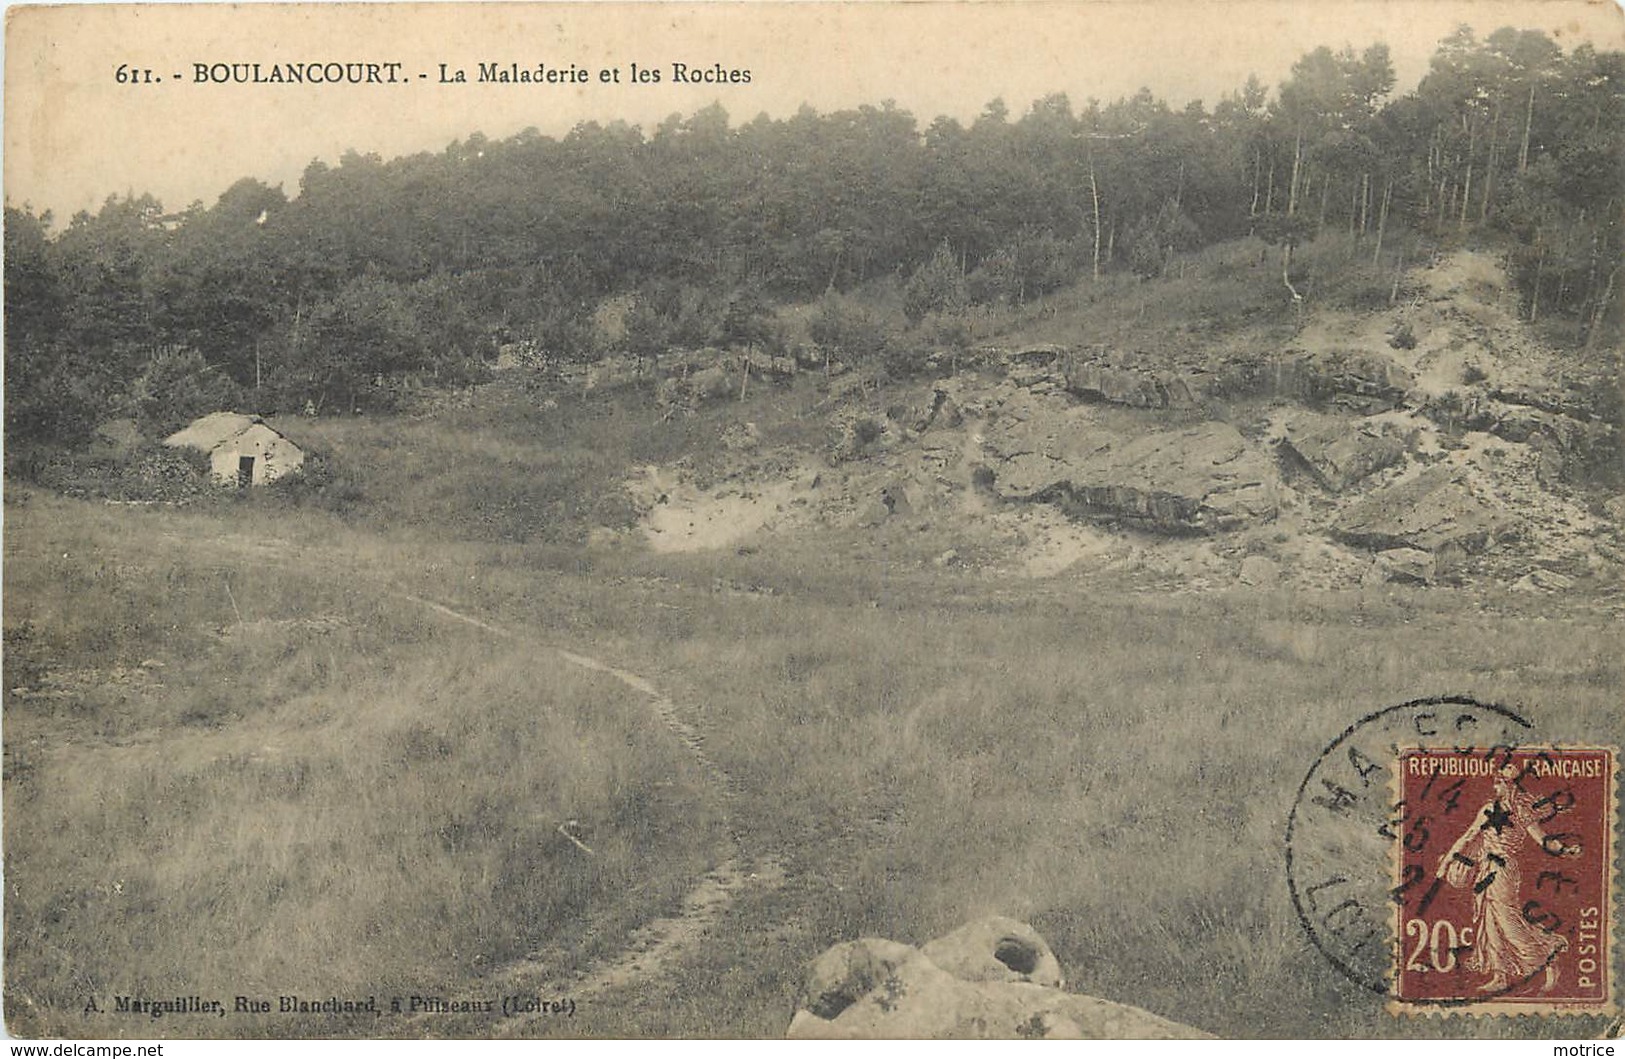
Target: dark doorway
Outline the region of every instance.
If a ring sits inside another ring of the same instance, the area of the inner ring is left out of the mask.
[[[252,485],[255,461],[255,456],[240,456],[239,460],[237,480],[239,487],[246,487]]]

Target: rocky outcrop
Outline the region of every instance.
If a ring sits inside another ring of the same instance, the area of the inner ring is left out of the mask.
[[[1209,1035],[1135,1007],[1063,991],[1059,965],[1043,939],[1028,925],[1000,916],[973,923],[920,949],[892,941],[871,938],[836,945],[813,963],[802,1002],[785,1035],[792,1039],[1192,1039]]]
[[[828,437],[827,456],[833,464],[860,458],[881,442],[887,433],[888,421],[863,409],[840,411],[830,419],[827,429]]]
[[[1470,553],[1482,552],[1491,542],[1517,534],[1519,519],[1502,508],[1483,501],[1472,492],[1461,474],[1445,467],[1436,467],[1373,492],[1343,510],[1332,524],[1332,534],[1343,542],[1383,550],[1403,547],[1437,554],[1447,549]]]
[[[963,415],[949,388],[945,383],[934,386],[929,396],[910,416],[907,426],[916,433],[923,433],[935,428],[952,429],[962,425]]]
[[[1574,405],[1563,405],[1555,399],[1533,404],[1536,395],[1521,392],[1464,390],[1437,395],[1422,406],[1422,412],[1449,432],[1482,431],[1515,443],[1531,445],[1542,453],[1539,475],[1543,485],[1550,486],[1565,478],[1565,469],[1584,467],[1600,455],[1606,459],[1613,451],[1614,428]],[[1528,398],[1530,403],[1510,402],[1507,397]]]
[[[984,350],[982,354],[995,353],[1003,365],[1008,378],[1018,386],[1034,386],[1044,384],[1060,385],[1063,381],[1064,366],[1069,353],[1065,347],[1053,344],[1037,344],[1014,350]]]
[[[913,509],[905,485],[897,480],[886,484],[875,491],[872,496],[861,504],[855,520],[858,527],[872,527],[880,525],[893,516],[908,515]]]
[[[1377,554],[1364,581],[1368,584],[1396,583],[1401,584],[1426,585],[1433,583],[1437,572],[1437,562],[1433,553],[1411,548],[1395,548],[1382,551]]]
[[[1153,432],[1131,438],[1093,422],[1079,410],[1006,405],[1004,417],[985,435],[997,495],[1006,500],[1052,502],[1075,518],[1118,521],[1140,528],[1172,534],[1210,534],[1266,520],[1276,514],[1276,472],[1272,462],[1250,447],[1234,427],[1211,421],[1186,430]]]
[[[1274,356],[1230,356],[1211,363],[1204,387],[1216,397],[1263,396],[1295,400],[1314,406],[1331,406],[1361,414],[1371,414],[1392,409],[1403,403],[1416,383],[1413,373],[1387,355],[1379,352],[1341,350],[1317,352],[1288,351]]]
[[[1352,424],[1346,419],[1305,414],[1294,417],[1286,424],[1285,435],[1280,444],[1284,456],[1308,474],[1323,488],[1338,494],[1375,473],[1398,462],[1405,454],[1406,447],[1403,439],[1375,428]]]
[[[1285,390],[1307,402],[1332,404],[1365,414],[1388,410],[1400,405],[1415,384],[1414,374],[1385,354],[1366,351],[1341,350],[1291,355],[1282,361]]]
[[[981,351],[984,356],[995,353],[1004,364],[1007,371],[1014,372],[1044,368],[1057,365],[1069,354],[1066,346],[1052,343],[1035,343],[1016,349],[993,349],[985,348]]]
[[[1066,364],[1064,374],[1064,386],[1067,391],[1081,399],[1149,409],[1195,407],[1199,402],[1198,390],[1192,379],[1176,373],[1151,371],[1078,360]]]
[[[1512,590],[1524,592],[1567,592],[1574,587],[1573,578],[1553,570],[1536,567],[1513,584]]]

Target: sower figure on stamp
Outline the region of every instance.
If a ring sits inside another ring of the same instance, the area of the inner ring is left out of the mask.
[[[1510,763],[1499,769],[1493,796],[1439,861],[1435,874],[1459,889],[1471,886],[1474,893],[1474,940],[1463,964],[1469,971],[1489,976],[1478,991],[1497,994],[1516,988],[1544,969],[1543,993],[1553,990],[1559,977],[1555,958],[1569,946],[1566,938],[1526,918],[1521,897],[1522,860],[1528,852],[1546,850],[1548,839],[1536,812],[1537,798],[1517,785],[1518,772]],[[1564,845],[1558,853],[1567,857],[1580,856],[1580,848]]]

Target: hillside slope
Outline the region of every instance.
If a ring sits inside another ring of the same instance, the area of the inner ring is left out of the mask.
[[[1006,337],[934,376],[874,384],[836,377],[817,408],[825,436],[809,446],[802,401],[793,434],[772,403],[748,404],[697,473],[689,460],[642,468],[626,486],[640,519],[633,537],[659,552],[746,548],[830,531],[894,544],[893,558],[975,569],[988,576],[1049,575],[1073,568],[1130,571],[1190,590],[1244,583],[1328,589],[1394,581],[1447,585],[1489,579],[1538,591],[1616,585],[1620,569],[1619,507],[1603,485],[1620,472],[1609,374],[1547,346],[1518,318],[1515,297],[1497,259],[1483,251],[1458,250],[1406,273],[1394,305],[1373,309],[1315,307],[1289,328],[1276,319],[1203,329],[1199,306],[1178,326],[1181,299],[1165,295],[1153,322],[1104,344],[1082,329],[1111,303],[1067,319],[1066,295]]]

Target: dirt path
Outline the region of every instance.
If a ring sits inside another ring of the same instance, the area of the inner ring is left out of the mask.
[[[742,848],[738,832],[729,824],[727,810],[741,794],[737,781],[707,754],[701,732],[684,717],[679,705],[650,679],[592,656],[542,642],[527,632],[505,627],[424,597],[380,586],[383,593],[504,641],[536,647],[577,668],[603,674],[642,697],[654,717],[698,767],[717,802],[725,808],[723,836],[710,853],[710,868],[699,878],[673,913],[653,918],[631,932],[619,948],[584,966],[574,947],[546,945],[505,966],[492,969],[487,978],[490,995],[519,995],[582,1001],[610,990],[646,985],[674,972],[684,958],[724,925],[730,911],[743,894],[781,889],[787,879],[782,861],[774,855],[752,855]],[[195,543],[214,550],[273,564],[289,560],[289,542],[238,537],[212,537]],[[547,1016],[519,1015],[474,1032],[526,1037],[528,1025]],[[444,1024],[440,1016],[425,1016],[437,1028]]]
[[[588,967],[561,974],[559,968],[573,966],[573,951],[544,949],[495,972],[490,978],[496,992],[581,1001],[608,990],[645,983],[671,971],[678,959],[714,931],[743,891],[756,888],[777,889],[785,883],[783,863],[771,856],[752,861],[741,849],[737,835],[730,828],[715,852],[716,863],[691,890],[676,913],[652,920],[633,931],[622,950]],[[605,674],[645,697],[653,714],[693,759],[724,804],[732,802],[739,793],[735,780],[707,755],[699,730],[683,719],[675,702],[648,679],[593,657],[554,646],[546,648],[560,659],[579,668]],[[530,638],[431,600],[397,591],[395,596],[508,641],[525,642]],[[500,1036],[525,1036],[525,1027],[537,1017],[518,1017],[503,1021]]]

